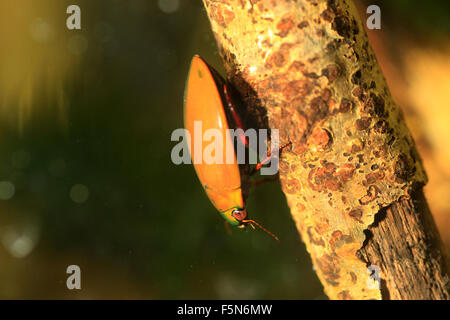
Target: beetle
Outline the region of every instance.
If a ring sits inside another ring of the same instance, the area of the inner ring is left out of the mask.
[[[232,102],[231,88],[222,77],[199,56],[195,55],[192,59],[184,93],[184,125],[191,135],[195,134],[194,122],[201,121],[203,130],[217,129],[221,132],[222,146],[226,145],[228,137],[225,132],[232,128],[242,128],[242,122]],[[240,228],[251,226],[254,230],[256,225],[279,241],[278,237],[263,227],[254,220],[248,218],[245,204],[251,184],[248,164],[241,165],[237,163],[235,150],[233,150],[234,163],[197,163],[193,162],[196,173],[210,201],[230,225]],[[253,169],[253,173],[270,160],[270,156],[261,162]],[[194,160],[192,146],[188,146],[192,161]],[[241,142],[248,146],[245,136],[241,136]],[[256,185],[262,182],[261,180],[252,184]]]

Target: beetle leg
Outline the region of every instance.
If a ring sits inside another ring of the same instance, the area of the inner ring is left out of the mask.
[[[270,150],[269,149],[269,154],[267,157],[257,164],[256,165],[250,174],[251,175],[255,174],[256,172],[260,170],[262,166],[268,163],[273,157],[271,154]],[[292,144],[292,143],[290,140],[289,142],[283,145],[279,148],[279,154],[281,154],[283,150],[284,149]]]

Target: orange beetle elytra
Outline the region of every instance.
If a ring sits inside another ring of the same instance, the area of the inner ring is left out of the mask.
[[[221,144],[224,147],[230,138],[226,133],[229,128],[243,127],[227,93],[227,86],[224,79],[199,56],[195,55],[192,60],[185,90],[184,101],[184,125],[193,137],[192,141],[196,141],[195,137],[194,122],[201,121],[202,130],[218,129],[223,140]],[[245,201],[249,187],[249,174],[241,174],[249,170],[241,170],[237,162],[231,163],[197,163],[193,161],[197,175],[208,197],[214,206],[218,210],[228,223],[239,228],[243,228],[249,225],[254,229],[255,225],[267,232],[278,241],[277,237],[253,220],[249,219],[245,207]],[[200,150],[188,145],[191,157],[194,161],[193,151],[203,153],[205,146],[201,146]],[[257,164],[256,171],[260,168],[262,164]],[[232,156],[236,159],[235,151]]]

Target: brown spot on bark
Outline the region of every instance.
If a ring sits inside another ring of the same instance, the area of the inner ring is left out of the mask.
[[[373,127],[373,131],[378,134],[384,134],[388,132],[390,128],[388,122],[384,120],[378,120]]]
[[[385,175],[385,174],[382,170],[379,170],[375,171],[366,175],[366,178],[364,182],[363,180],[363,185],[368,186],[366,185],[374,184],[374,183],[383,179],[384,179]]]
[[[287,180],[285,184],[284,185],[284,192],[285,192],[289,194],[294,194],[298,192],[301,188],[300,184],[298,180],[294,178]]]
[[[370,93],[370,95],[363,107],[363,111],[368,113],[372,116],[384,117],[385,107],[385,103],[383,98],[373,93]]]
[[[349,21],[346,17],[342,15],[343,16],[336,16],[333,21],[332,24],[332,28],[341,36],[345,38],[350,38],[351,36],[351,26]]]
[[[351,78],[351,82],[354,84],[358,84],[360,83],[362,74],[361,75],[361,70],[357,70],[352,76]]]
[[[297,60],[293,62],[292,62],[290,66],[289,67],[288,71],[293,72],[298,71],[296,72],[304,70],[304,66],[305,66],[303,62]]]
[[[313,131],[309,137],[308,142],[309,145],[314,148],[319,152],[323,152],[331,147],[333,141],[331,133],[327,130],[322,128],[316,127]]]
[[[289,169],[290,168],[289,163],[288,163],[284,161],[280,161],[279,164],[279,169],[283,171],[285,171]],[[291,170],[293,170],[292,168]]]
[[[356,20],[353,17],[352,22],[352,30],[354,35],[357,35],[359,32],[359,28]]]
[[[272,53],[267,60],[265,65],[266,65],[267,68],[272,68],[272,66],[281,67],[285,64],[286,60],[286,55],[284,52],[278,51],[273,53]]]
[[[353,176],[355,169],[353,165],[354,164],[346,163],[345,163],[336,170],[336,176],[339,177],[340,177],[341,181],[345,183],[348,180]]]
[[[305,209],[305,205],[301,204],[303,203],[297,202],[296,207],[298,211],[304,211]]]
[[[321,96],[323,100],[328,102],[331,96],[331,90],[327,88],[326,88],[322,90],[321,95]]]
[[[337,280],[339,280],[340,276],[339,275],[340,269],[339,269],[337,261],[338,261],[337,257],[335,254],[327,255],[329,254],[324,254],[321,258],[317,258],[316,260],[316,264],[317,266],[323,274],[325,278],[325,279],[329,284],[333,286],[337,286],[339,284]]]
[[[350,243],[354,240],[353,239],[352,237],[348,235],[344,235],[340,230],[337,230],[332,233],[329,243],[332,249],[335,250],[335,248],[339,248],[340,247],[344,244],[346,243]]]
[[[371,202],[377,198],[380,191],[375,185],[371,185],[367,190],[367,194],[360,199],[359,200],[360,204],[365,205]]]
[[[308,21],[307,22],[306,20],[301,22],[296,26],[300,29],[302,29],[308,26],[309,25]]]
[[[357,130],[359,130],[359,131],[368,129],[371,123],[371,118],[365,117],[356,120],[355,125]]]
[[[324,100],[322,96],[318,96],[314,98],[313,98],[307,108],[305,108],[305,113],[310,124],[311,123],[312,124],[324,118],[328,115],[329,111],[328,105],[326,100]]]
[[[326,44],[326,48],[325,48],[328,53],[334,52],[341,46],[341,42],[343,42],[339,39],[335,39]]]
[[[334,107],[331,112],[333,114],[341,113],[345,113],[349,112],[352,108],[352,102],[349,100],[345,98],[342,98],[340,103],[338,107]]]
[[[315,72],[308,72],[304,71],[302,72],[304,76],[310,78],[317,79],[319,78],[319,74],[318,76]]]
[[[294,17],[292,14],[287,14],[281,18],[276,27],[279,31],[277,35],[283,38],[284,37],[286,37],[291,29],[295,26]]]
[[[335,173],[337,166],[332,163],[326,163],[323,167],[317,168],[310,171],[308,178],[308,182],[310,186],[313,190],[320,191],[325,190],[328,188],[332,190],[338,190],[340,186],[338,180],[332,175]]]
[[[340,105],[339,111],[344,113],[348,112],[352,110],[352,105],[353,105],[352,101],[345,98],[342,98]]]
[[[232,11],[228,10],[224,10],[223,14],[224,16],[224,21],[226,25],[227,25],[233,21],[235,17],[234,13]]]
[[[385,157],[387,153],[387,149],[386,146],[382,145],[384,146],[382,146],[376,150],[373,151],[373,155],[377,158],[383,158]]]
[[[272,47],[272,44],[269,39],[266,39],[261,42],[263,43],[261,43],[263,47]]]
[[[343,187],[347,180],[351,178],[354,172],[354,167],[350,164],[345,164],[341,167],[337,167],[334,163],[325,162],[325,160],[322,164],[323,166],[318,168],[312,169],[309,174],[308,178],[308,182],[311,188],[316,191],[325,191],[329,190],[334,191],[342,191]]]
[[[288,128],[288,135],[292,137],[302,137],[305,133],[307,131],[308,125],[306,120],[298,111],[294,109],[293,113],[292,113],[288,123],[284,127]],[[305,147],[300,144],[295,144],[292,151],[297,154],[301,154],[303,152],[304,148]]]
[[[365,95],[363,89],[360,87],[355,87],[357,88],[353,89],[352,94],[353,96],[357,97],[359,101],[364,101],[365,99]]]
[[[332,233],[330,241],[329,240],[330,245],[333,249],[335,248],[335,244],[341,240],[343,235],[341,231],[339,230],[337,230]]]
[[[408,179],[414,175],[415,167],[411,166],[408,161],[407,157],[405,155],[401,154],[396,160],[394,165],[394,169],[395,181],[398,183],[403,183],[407,181],[408,181]]]
[[[347,151],[354,155],[362,150],[364,146],[364,143],[359,138],[355,138],[348,141],[347,146]]]
[[[329,64],[329,65],[321,71],[323,76],[327,77],[328,81],[328,84],[330,84],[334,82],[340,75],[340,67],[336,64]]]
[[[324,29],[320,29],[316,31],[316,35],[320,38],[325,36],[326,34],[326,33]]]
[[[352,283],[356,283],[357,277],[355,273],[353,272],[349,272],[349,274],[351,278]]]
[[[310,83],[304,80],[296,80],[294,81],[286,82],[282,82],[281,86],[280,91],[282,91],[286,100],[295,103],[295,101],[292,101],[295,97],[296,98],[300,99],[300,104],[302,109],[304,102],[303,96],[309,93],[311,89]]]
[[[325,245],[324,241],[320,235],[310,226],[307,229],[307,233],[311,242],[316,245],[318,245],[324,247],[325,247]]]
[[[332,22],[335,16],[334,12],[329,8],[328,8],[322,12],[320,16],[322,19],[328,22]]]
[[[345,290],[338,293],[338,295],[339,299],[344,300],[351,300],[353,299],[348,290]]]
[[[220,26],[224,27],[226,26],[224,17],[223,16],[221,11],[221,7],[217,5],[211,4],[211,6],[209,12],[211,16],[211,18],[215,20]]]
[[[316,61],[320,59],[319,58],[317,55],[313,57],[308,59],[307,61],[311,64],[312,64]]]
[[[355,209],[354,209],[349,212],[348,213],[349,216],[355,220],[361,223],[363,222],[361,221],[362,215],[362,210],[359,208]]]

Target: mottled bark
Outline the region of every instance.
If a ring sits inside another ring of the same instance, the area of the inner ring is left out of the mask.
[[[283,158],[280,164],[280,180],[298,230],[310,254],[326,293],[333,299],[380,299],[384,297],[408,299],[421,298],[448,299],[447,275],[438,236],[424,199],[420,196],[426,177],[412,139],[399,109],[393,101],[369,44],[353,3],[346,0],[332,1],[321,0],[285,1],[203,0],[230,80],[241,95],[251,119],[259,126],[280,129],[281,143],[292,141],[292,149],[283,153]],[[370,282],[367,267],[374,264],[381,272],[383,291]],[[383,212],[392,213],[383,219]],[[422,205],[413,205],[417,199]]]
[[[373,265],[377,265],[386,275],[381,284],[382,298],[387,299],[449,299],[448,282],[448,277],[442,275],[445,271],[446,261],[444,261],[443,246],[421,188],[409,197],[405,197],[385,209],[380,210],[376,217],[375,222],[366,232],[367,239],[359,254],[360,258]]]

